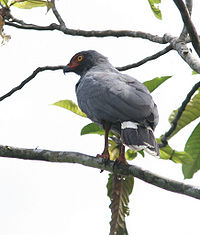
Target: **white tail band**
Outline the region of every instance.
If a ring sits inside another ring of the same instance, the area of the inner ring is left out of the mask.
[[[129,121],[126,121],[121,124],[121,129],[131,128],[134,129],[138,129],[138,123]]]

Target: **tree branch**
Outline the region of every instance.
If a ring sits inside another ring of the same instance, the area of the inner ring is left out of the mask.
[[[126,67],[118,68],[122,71],[131,68],[136,67],[146,62],[159,57],[161,53],[165,54],[171,47],[176,50],[179,54],[190,67],[198,73],[200,73],[200,62],[193,56],[191,52],[186,45],[189,41],[183,41],[179,38],[173,37],[167,33],[162,37],[139,31],[119,30],[120,31],[110,30],[105,30],[101,31],[93,30],[88,31],[86,30],[78,30],[66,28],[64,25],[60,25],[53,23],[48,26],[40,26],[32,24],[28,24],[20,20],[13,18],[12,22],[5,21],[5,24],[22,29],[43,30],[57,30],[62,32],[65,34],[73,36],[94,37],[126,37],[139,38],[146,39],[152,42],[163,44],[169,43],[172,45],[161,51],[153,55],[135,64],[129,65]]]
[[[101,31],[95,30],[86,31],[88,30],[70,29],[62,25],[60,25],[53,23],[48,26],[40,26],[32,24],[28,24],[20,20],[14,18],[12,22],[6,21],[5,24],[11,26],[22,29],[43,30],[57,30],[62,32],[65,34],[73,36],[94,37],[126,37],[139,38],[146,39],[153,42],[162,44],[166,44],[167,43],[164,39],[164,38],[157,35],[152,35],[152,34],[139,31],[122,30],[116,31],[118,30],[105,30]]]
[[[1,101],[10,96],[17,91],[24,87],[24,85],[25,85],[29,82],[40,72],[46,71],[48,70],[53,71],[61,69],[63,69],[64,66],[60,66],[62,65],[58,66],[49,66],[39,67],[35,70],[33,72],[30,76],[23,81],[22,81],[20,85],[17,86],[4,95],[0,97],[0,101]]]
[[[0,101],[5,100],[3,99],[7,98],[17,91],[21,89],[29,82],[40,72],[46,71],[48,70],[53,71],[63,69],[64,65],[61,65],[57,66],[49,66],[39,67],[33,71],[34,72],[17,86],[12,89],[4,95],[0,97]],[[120,71],[124,71],[132,68],[137,67],[149,61],[157,58],[165,54],[171,50],[172,50],[172,46],[170,44],[169,46],[155,54],[151,56],[147,57],[140,61],[136,63],[128,65],[121,67],[115,67]]]
[[[55,0],[51,0],[51,1],[53,4],[52,10],[55,16],[60,24],[61,25],[65,27],[66,27],[65,24],[65,23],[57,10],[55,4]]]
[[[141,180],[166,190],[177,193],[182,194],[198,199],[200,199],[200,188],[185,184],[169,179],[156,175],[148,171],[143,170],[139,167],[132,165],[121,165],[117,167],[113,167],[114,161],[110,161],[106,166],[102,158],[93,157],[88,155],[76,152],[56,151],[43,150],[35,149],[30,149],[16,148],[8,146],[4,146],[0,145],[0,156],[3,157],[14,158],[28,160],[38,160],[51,162],[68,163],[77,163],[82,165],[112,172],[122,175],[131,175]]]
[[[138,67],[149,61],[156,59],[163,55],[167,53],[171,50],[173,49],[172,45],[170,45],[168,46],[162,50],[152,55],[147,57],[136,63],[135,63],[121,67],[116,67],[116,69],[120,70],[118,71],[123,71],[137,67]]]
[[[173,0],[180,12],[182,17],[182,19],[187,30],[190,36],[192,43],[193,46],[199,57],[200,57],[200,43],[198,35],[196,30],[191,20],[189,12],[187,9],[187,8],[182,0]]]
[[[187,105],[190,101],[195,92],[200,88],[200,82],[199,82],[195,84],[187,95],[185,99],[182,103],[181,107],[179,108],[177,113],[173,121],[172,120],[172,124],[170,128],[164,135],[161,139],[162,143],[158,145],[160,146],[158,147],[164,147],[168,144],[167,140],[169,139],[171,135],[175,130],[177,126],[178,122],[182,115]]]
[[[184,26],[179,38],[179,39],[184,40],[185,40],[188,34],[188,32],[186,28],[185,23]],[[191,0],[186,0],[186,4],[190,17],[192,13],[192,11],[193,1]]]
[[[164,37],[165,41],[169,42],[172,46],[174,50],[175,49],[185,62],[190,66],[192,70],[197,71],[195,72],[200,73],[200,61],[196,59],[192,53],[192,51],[188,48],[186,44],[189,41],[183,41],[178,38],[172,36],[168,34],[165,34]]]

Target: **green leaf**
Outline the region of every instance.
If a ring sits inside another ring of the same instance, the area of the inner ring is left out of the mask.
[[[200,117],[200,88],[197,90],[198,92],[190,101],[187,105],[186,108],[183,113],[177,124],[177,126],[175,130],[170,137],[170,138],[173,136],[183,128],[199,117]],[[172,125],[172,121],[173,121],[178,111],[179,110],[174,110],[170,116],[169,119],[170,124]]]
[[[94,123],[91,123],[83,127],[81,131],[81,135],[90,134],[95,134],[104,135],[104,129],[101,128],[101,127]]]
[[[47,7],[47,11],[53,7],[53,3],[49,1],[35,0],[15,0],[17,1],[12,1],[11,6],[13,6],[23,9],[31,9],[37,7]]]
[[[162,15],[158,5],[159,4],[161,3],[161,0],[148,0],[148,1],[153,12],[156,17],[161,20],[162,19]]]
[[[194,173],[198,171],[200,168],[200,122],[193,131],[186,143],[185,148],[185,152],[186,152],[192,156],[193,160],[193,162],[188,164],[188,163],[183,165],[182,169],[183,171],[184,177],[188,179],[193,177]]]
[[[137,157],[137,152],[130,149],[128,149],[125,154],[126,159],[128,160],[132,160]]]
[[[134,183],[134,178],[131,176],[121,176],[114,174],[110,174],[109,177],[107,185],[107,194],[111,201],[110,207],[112,214],[112,216],[110,224],[110,234],[114,235],[128,235],[128,232],[126,228],[125,217],[129,215],[129,210],[128,205],[129,201],[129,197],[132,192]]]
[[[83,117],[87,117],[86,114],[81,111],[77,104],[76,105],[73,101],[69,100],[62,100],[60,101],[59,101],[53,104],[54,105],[67,109],[73,112],[78,115]]]
[[[193,162],[193,160],[190,154],[185,151],[177,151],[173,149],[168,145],[162,148],[160,148],[160,158],[163,159],[167,160],[171,160],[176,163],[187,164],[192,164]],[[157,139],[158,144],[160,141],[161,143],[160,139]]]
[[[103,128],[102,128],[98,125],[95,123],[91,123],[83,127],[81,131],[81,135],[91,134],[95,134],[104,135],[104,133],[105,133]],[[109,137],[112,137],[114,134],[111,130],[109,133]]]
[[[199,75],[199,73],[197,73],[197,72],[193,70],[192,73],[192,75]]]
[[[143,84],[148,88],[150,92],[152,92],[163,83],[167,80],[173,76],[163,76],[161,77],[157,77],[151,80],[147,81],[146,80]]]

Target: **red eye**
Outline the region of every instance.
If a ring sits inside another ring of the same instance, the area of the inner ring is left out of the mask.
[[[83,56],[79,55],[77,58],[78,63],[79,62],[83,60]]]

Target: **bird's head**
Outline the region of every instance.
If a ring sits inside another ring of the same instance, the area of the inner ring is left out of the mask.
[[[86,73],[89,69],[103,62],[108,62],[107,58],[102,55],[99,53],[93,50],[90,50],[86,51],[82,51],[77,53],[72,57],[70,61],[63,69],[64,74],[68,72],[73,72],[81,76]]]

